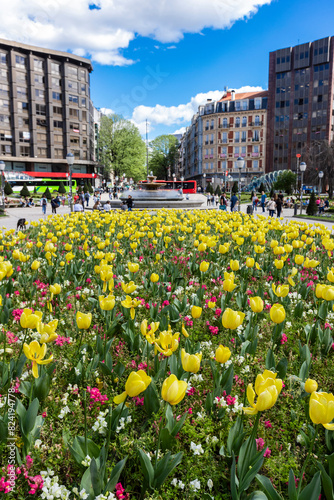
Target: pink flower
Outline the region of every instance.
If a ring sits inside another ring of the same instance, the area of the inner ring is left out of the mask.
[[[280,342],[282,345],[286,343],[288,339],[286,335],[287,334],[282,333],[282,336]]]
[[[270,457],[271,453],[271,451],[268,447],[264,453],[264,458]]]
[[[264,424],[266,429],[272,428],[272,425],[270,421],[268,419]]]
[[[257,451],[259,451],[263,449],[264,445],[264,440],[262,438],[258,438],[257,440],[256,438],[256,443]]]

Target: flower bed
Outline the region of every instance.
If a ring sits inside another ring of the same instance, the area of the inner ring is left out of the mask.
[[[332,498],[334,449],[333,338],[334,272],[331,268],[334,244],[330,231],[320,224],[311,225],[232,213],[201,211],[186,212],[162,210],[154,214],[140,212],[58,215],[36,223],[25,233],[3,232],[0,244],[1,341],[0,360],[0,445],[2,468],[0,491],[6,498],[116,499],[301,499]]]

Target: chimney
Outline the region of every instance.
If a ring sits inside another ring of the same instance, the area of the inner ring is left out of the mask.
[[[234,101],[235,99],[235,90],[231,90],[231,100]]]
[[[207,99],[207,102],[212,102],[212,99]]]

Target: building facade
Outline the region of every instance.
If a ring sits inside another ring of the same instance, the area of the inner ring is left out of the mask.
[[[296,171],[297,167],[297,155],[301,155],[301,159],[313,141],[333,139],[333,109],[334,37],[327,37],[319,40],[270,52],[269,63],[267,154],[266,171],[289,169]]]
[[[239,172],[236,167],[236,158],[241,157],[245,159],[244,167],[241,173],[244,184],[248,184],[253,178],[262,175],[265,169],[266,153],[267,91],[243,93],[237,94],[233,91],[227,91],[219,101],[214,102],[210,100],[204,105],[199,107],[197,114],[193,116],[191,125],[186,132],[182,143],[183,170],[186,179],[194,179],[204,185],[214,179],[213,183],[227,186],[226,182],[233,182],[239,178]]]
[[[95,178],[94,135],[94,110],[90,98],[90,74],[92,70],[91,62],[87,59],[67,53],[40,48],[0,39],[0,159],[6,163],[6,170],[20,171],[36,177],[64,177],[68,170],[66,156],[70,151],[74,156],[73,177],[82,178]]]

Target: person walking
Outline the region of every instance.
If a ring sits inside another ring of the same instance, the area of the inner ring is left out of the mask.
[[[262,191],[261,196],[261,204],[263,214],[265,212],[266,196],[264,192],[265,191]]]
[[[281,196],[279,194],[278,197],[276,201],[277,218],[281,217],[282,208],[283,204],[283,198],[279,197]]]
[[[56,210],[58,205],[55,198],[52,197],[51,202],[52,213],[56,214]]]
[[[129,195],[127,201],[126,199],[127,208],[128,206],[128,211],[132,211],[133,204],[133,200],[131,195]]]
[[[46,214],[47,200],[44,194],[43,195],[43,196],[41,200],[42,212],[45,215]]]
[[[238,210],[237,209],[238,198],[235,193],[234,193],[231,198],[231,205],[230,203],[231,212],[234,211]]]
[[[268,204],[269,216],[272,217],[274,216],[274,214],[276,207],[276,203],[274,199],[275,198],[271,198],[270,202]]]
[[[90,206],[89,205],[90,195],[88,191],[86,191],[86,194],[85,192],[84,198],[86,202],[86,207]]]
[[[257,196],[255,192],[252,198],[253,211],[257,212],[255,211],[257,211],[257,207],[258,201],[259,201]]]

